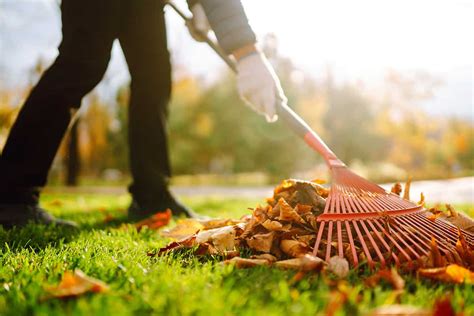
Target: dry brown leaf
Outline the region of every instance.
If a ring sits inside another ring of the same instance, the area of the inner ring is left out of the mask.
[[[272,263],[277,261],[277,258],[270,254],[266,253],[264,254],[254,255],[249,258],[254,259],[263,259],[267,260]]]
[[[280,248],[283,252],[289,256],[294,258],[298,257],[303,256],[309,253],[312,250],[305,243],[294,240],[281,240],[280,247]]]
[[[412,179],[410,176],[405,184],[404,193],[403,198],[406,200],[410,200],[410,190]]]
[[[430,215],[427,218],[432,221],[434,222],[436,219],[443,215],[443,213],[438,213]]]
[[[270,266],[271,264],[272,263],[268,260],[264,259],[250,259],[238,257],[235,257],[229,260],[226,260],[222,263],[226,265],[233,264],[238,268],[249,268],[259,266]]]
[[[291,222],[304,223],[304,221],[298,213],[282,198],[278,201],[279,210],[280,208],[279,220]]]
[[[252,249],[259,251],[268,253],[271,249],[275,233],[273,232],[268,232],[270,233],[262,234],[258,234],[254,235],[246,240],[248,246]]]
[[[306,254],[306,255],[296,258],[285,260],[275,262],[274,265],[279,268],[285,269],[289,269],[298,270],[306,272],[313,271],[320,271],[325,266],[325,262],[321,259],[310,254]]]
[[[437,243],[436,239],[432,236],[430,245],[431,247],[429,255],[429,266],[436,267],[441,267],[446,265],[446,259],[442,256]]]
[[[177,240],[181,240],[186,238],[198,232],[199,231],[204,229],[204,227],[199,221],[192,219],[185,219],[183,220],[179,220],[176,226],[170,229],[163,230],[160,234],[161,236]]]
[[[262,225],[264,227],[268,230],[271,231],[278,231],[283,230],[283,226],[280,222],[276,221],[273,221],[269,219],[268,219],[260,225]]]
[[[389,270],[387,269],[383,269],[378,271],[373,275],[367,278],[364,282],[365,285],[369,287],[373,287],[377,286],[380,282],[382,280],[386,281],[391,285],[394,290],[400,291],[404,289],[405,283],[404,279],[398,274],[397,270],[393,269]]]
[[[238,220],[232,219],[228,219],[214,218],[216,219],[202,220],[197,220],[189,219],[187,220],[195,221],[201,225],[203,230],[207,230],[227,226],[231,226],[239,224],[244,222],[244,219]]]
[[[400,196],[400,193],[401,195],[403,188],[402,190],[402,185],[398,182],[394,184],[391,189],[391,192],[399,196]]]
[[[196,234],[196,243],[201,244],[206,242],[210,243],[221,253],[229,250],[233,250],[235,247],[235,241],[237,229],[239,229],[239,225],[235,225],[233,226],[226,226],[218,228],[202,231]]]
[[[424,277],[444,282],[455,283],[461,283],[474,284],[474,272],[472,272],[467,269],[456,264],[450,264],[449,266],[436,268],[420,269],[418,271],[418,275]]]
[[[98,293],[107,291],[109,289],[107,285],[103,282],[94,278],[87,276],[85,273],[78,269],[71,271],[65,271],[60,282],[58,286],[46,288],[46,290],[48,293],[48,297],[60,298],[64,298],[75,297],[89,292]]]
[[[347,260],[338,256],[332,256],[328,262],[328,271],[332,272],[334,275],[341,279],[346,278],[349,272],[349,264]]]
[[[172,215],[171,209],[168,209],[164,212],[158,212],[155,214],[135,224],[135,227],[139,230],[140,230],[144,227],[148,227],[150,229],[157,229],[161,228],[165,226],[170,222]]]
[[[420,194],[420,199],[417,203],[417,205],[422,206],[424,206],[425,202],[425,197],[422,191]]]

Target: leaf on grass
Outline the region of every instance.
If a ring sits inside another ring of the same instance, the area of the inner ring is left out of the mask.
[[[236,232],[240,229],[238,224],[233,226],[227,226],[208,230],[200,231],[196,236],[196,242],[199,244],[208,242],[213,244],[221,253],[228,250],[233,250],[235,246],[235,242]]]
[[[170,209],[168,209],[164,212],[158,212],[155,214],[143,220],[136,223],[135,226],[138,230],[140,230],[144,227],[148,227],[150,229],[159,229],[165,226],[169,223],[171,219],[172,213]]]
[[[328,271],[332,272],[334,275],[341,279],[346,278],[349,272],[349,265],[348,261],[344,258],[337,256],[332,256],[328,262]]]
[[[264,259],[269,261],[270,262],[276,262],[277,260],[278,259],[274,256],[270,254],[266,253],[267,254],[254,255],[249,258],[254,259]]]
[[[297,270],[305,272],[314,271],[318,271],[322,270],[325,266],[325,262],[321,259],[315,256],[308,254],[297,258],[285,260],[275,262],[274,265],[279,268]]]
[[[394,290],[400,291],[404,289],[405,283],[404,279],[399,275],[396,269],[387,270],[387,269],[383,269],[378,271],[373,275],[367,278],[364,282],[366,286],[370,287],[374,287],[378,285],[382,279],[387,282],[391,285]]]
[[[192,219],[186,219],[178,221],[176,226],[170,229],[163,230],[160,234],[161,236],[173,239],[180,240],[188,237],[205,228],[199,221]]]
[[[63,275],[61,280],[58,286],[46,288],[49,296],[47,297],[60,298],[66,298],[75,297],[89,292],[96,293],[104,292],[109,289],[107,285],[103,282],[94,278],[88,276],[80,270],[76,269],[74,272],[70,271],[66,271]]]
[[[223,265],[228,265],[233,264],[237,268],[249,268],[259,266],[267,266],[271,265],[271,261],[264,259],[250,259],[238,257],[231,258],[233,259],[223,261]]]
[[[474,272],[472,272],[467,269],[456,264],[450,264],[449,266],[436,268],[420,269],[418,271],[418,275],[424,277],[444,282],[452,283],[456,283],[460,284],[461,283],[474,284]]]

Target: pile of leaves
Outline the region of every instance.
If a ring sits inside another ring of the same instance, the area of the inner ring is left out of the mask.
[[[306,272],[313,271],[328,270],[340,278],[346,277],[349,270],[349,263],[346,259],[337,256],[333,257],[326,263],[322,258],[323,254],[312,254],[316,238],[318,216],[323,213],[329,192],[319,181],[284,180],[274,191],[273,197],[268,199],[266,205],[250,209],[252,213],[238,220],[213,220],[207,221],[185,220],[172,229],[164,231],[163,235],[178,240],[149,255],[161,255],[184,248],[192,250],[195,255],[216,255],[224,258],[224,264],[234,264],[240,268],[265,265],[297,270]],[[463,234],[459,229],[459,238],[456,248],[456,255],[449,257],[439,249],[437,240],[432,238],[430,252],[416,265],[419,275],[426,277],[455,283],[474,282],[474,273],[469,270],[474,269],[474,249],[465,239]],[[474,229],[473,220],[457,212],[448,204],[446,212],[437,207],[427,210],[430,220],[446,220],[457,226],[462,222],[462,229]],[[393,193],[398,194],[402,193],[402,185],[396,184],[392,189]],[[409,199],[409,182],[405,187],[404,198]],[[418,203],[424,203],[424,195]]]

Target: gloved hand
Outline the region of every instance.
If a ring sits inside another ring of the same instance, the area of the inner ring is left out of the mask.
[[[287,99],[284,93],[279,80],[273,68],[265,56],[261,52],[255,51],[237,60],[237,84],[239,95],[252,109],[266,117],[267,122],[275,122],[278,118],[276,110],[277,101],[286,103]]]
[[[207,35],[211,28],[210,27],[207,17],[203,8],[200,3],[196,3],[191,7],[191,11],[193,16],[191,20],[186,22],[186,26],[188,27],[189,32],[195,41],[203,42],[205,38],[201,35]]]

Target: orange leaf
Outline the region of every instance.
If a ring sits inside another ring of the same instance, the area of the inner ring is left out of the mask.
[[[440,212],[440,213],[433,214],[427,217],[428,219],[434,222],[436,219],[440,217],[443,213]]]
[[[445,258],[442,256],[440,251],[438,247],[436,239],[432,236],[431,241],[430,257],[433,267],[440,267],[445,266],[446,262]]]
[[[472,272],[467,269],[456,264],[451,264],[446,267],[426,269],[419,269],[418,273],[420,276],[444,282],[457,283],[461,283],[474,284],[474,272]]]
[[[404,193],[403,198],[406,200],[410,200],[410,192],[411,182],[412,180],[410,176],[405,184]]]
[[[387,282],[392,286],[394,290],[400,291],[404,289],[405,283],[404,279],[398,274],[397,270],[393,269],[389,270],[385,269],[381,270],[380,270],[376,273],[365,280],[365,285],[369,287],[374,287],[379,284],[381,280],[385,280]]]
[[[146,226],[147,227],[151,229],[155,229],[155,230],[165,226],[169,223],[171,219],[172,213],[170,209],[168,209],[164,212],[158,212],[155,214],[135,224],[135,227],[139,230]]]
[[[105,283],[101,281],[88,276],[80,270],[77,269],[73,271],[75,272],[69,271],[64,272],[63,276],[58,286],[50,287],[46,289],[49,294],[49,297],[60,298],[65,298],[74,297],[90,292],[96,293],[103,292],[107,291],[109,288]]]

